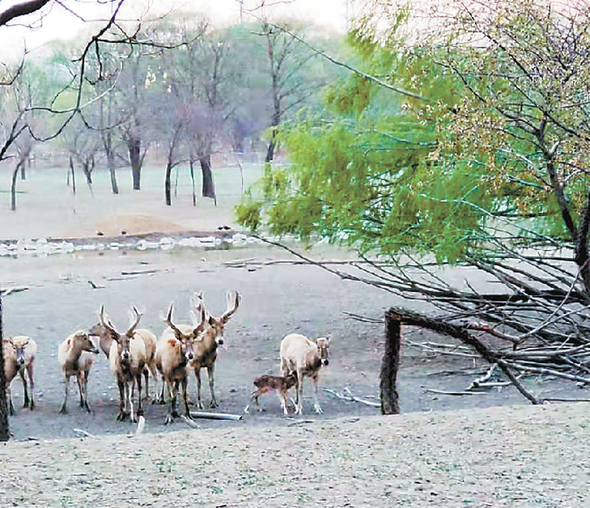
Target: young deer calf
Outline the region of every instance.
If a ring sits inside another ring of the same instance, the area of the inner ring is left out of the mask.
[[[263,394],[276,391],[280,399],[284,414],[288,416],[288,402],[287,393],[289,389],[296,385],[297,381],[297,375],[295,371],[286,376],[264,375],[256,378],[253,382],[257,389],[251,394],[251,401],[253,401],[255,405],[256,411],[260,411],[258,401],[258,397]],[[249,413],[250,403],[244,410],[245,413]]]

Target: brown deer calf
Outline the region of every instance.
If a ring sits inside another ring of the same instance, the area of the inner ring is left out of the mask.
[[[288,416],[288,400],[287,393],[289,389],[296,385],[297,381],[297,375],[295,371],[286,376],[263,375],[254,379],[253,383],[257,388],[251,395],[251,399],[254,403],[256,411],[260,411],[258,400],[258,396],[275,391],[276,391],[280,399],[284,414]],[[249,413],[250,403],[244,410],[245,413]]]

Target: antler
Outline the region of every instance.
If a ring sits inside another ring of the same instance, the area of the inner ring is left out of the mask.
[[[135,329],[139,323],[142,316],[142,315],[137,308],[133,304],[132,308],[136,316],[135,321],[126,333],[127,336],[132,337],[133,333]]]
[[[201,322],[209,318],[209,314],[205,307],[202,295],[202,292],[195,292],[191,297],[190,302],[192,307],[190,311],[191,318],[192,324],[197,326],[199,322],[197,316],[201,315],[202,311],[204,311],[204,317],[201,316]]]
[[[241,298],[239,293],[236,291],[232,292],[228,291],[226,294],[227,305],[227,309],[224,314],[220,317],[220,321],[225,322],[236,312],[239,306]]]
[[[172,303],[169,308],[165,321],[168,325],[175,333],[178,337],[182,337],[183,335],[181,331],[172,323],[172,319],[173,303]]]
[[[117,336],[119,335],[110,319],[105,320],[104,313],[104,305],[101,305],[99,313],[99,318],[101,325],[105,328],[112,334]]]

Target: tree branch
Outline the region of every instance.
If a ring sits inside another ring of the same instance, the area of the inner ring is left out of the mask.
[[[39,10],[52,0],[30,0],[15,5],[0,13],[0,26],[4,26],[12,20],[35,12]]]

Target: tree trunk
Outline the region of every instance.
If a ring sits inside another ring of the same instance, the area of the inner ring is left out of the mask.
[[[385,415],[388,414],[399,414],[399,397],[396,384],[400,360],[401,326],[401,322],[395,316],[388,312],[385,316],[386,328],[386,335],[385,350],[382,362],[380,378],[381,404],[381,413]]]
[[[69,162],[70,166],[71,178],[72,184],[72,188],[73,194],[76,194],[76,189],[75,172],[74,165],[72,157],[70,157]]]
[[[113,194],[117,194],[119,193],[116,175],[115,163],[114,156],[113,152],[109,150],[107,154],[107,158],[112,190]]]
[[[17,177],[23,163],[21,159],[17,165],[14,171],[12,176],[11,191],[11,210],[14,211],[16,210],[16,187]]]
[[[194,167],[194,160],[192,156],[191,156],[189,164],[190,166],[190,174],[192,185],[192,202],[193,206],[196,206],[197,202],[196,191],[196,185]]]
[[[133,184],[133,190],[140,190],[141,170],[142,165],[141,150],[141,139],[131,137],[127,143],[130,160],[131,164]]]
[[[92,174],[94,167],[94,157],[90,157],[82,161],[82,170],[91,193],[93,196],[92,178]]]
[[[167,206],[171,206],[172,203],[171,198],[171,174],[173,167],[173,163],[169,160],[166,167],[165,178],[165,201]]]
[[[281,122],[281,107],[280,100],[278,96],[278,91],[273,91],[274,101],[273,99],[274,107],[274,111],[271,124],[271,136],[268,148],[266,157],[265,162],[268,163],[273,161],[277,142],[278,129]]]
[[[209,154],[204,156],[200,156],[199,159],[201,165],[202,173],[202,196],[214,199],[215,206],[217,204],[216,197],[212,173],[211,166],[211,155]]]
[[[8,406],[6,388],[6,381],[4,365],[4,358],[2,349],[0,349],[0,441],[8,441],[9,437]],[[3,326],[2,315],[3,311],[2,300],[2,296],[0,291],[0,344],[2,344],[3,338]]]
[[[266,163],[272,162],[274,159],[274,154],[276,146],[276,128],[272,126],[271,138],[268,145],[267,152],[265,160]]]

